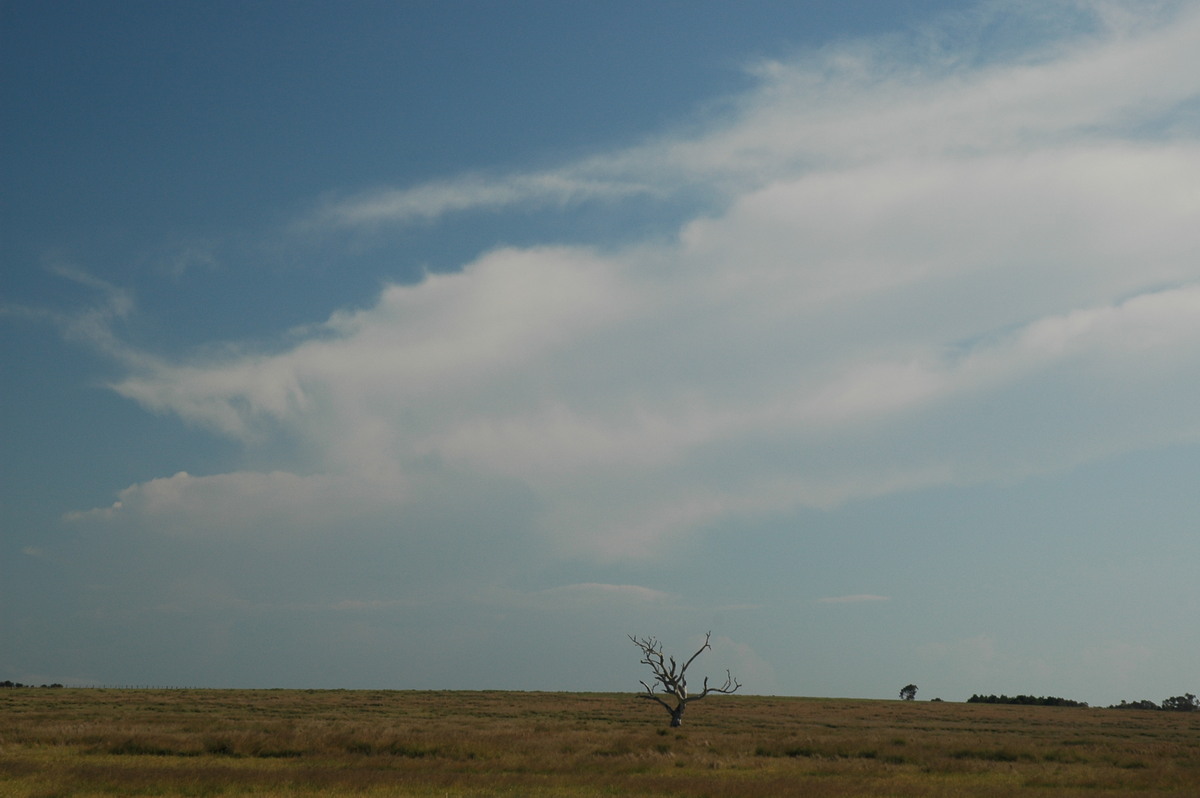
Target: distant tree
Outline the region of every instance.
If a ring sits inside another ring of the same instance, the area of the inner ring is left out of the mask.
[[[689,702],[702,699],[711,693],[734,694],[742,685],[727,671],[726,681],[719,687],[710,686],[705,676],[701,692],[689,695],[686,679],[686,670],[702,652],[710,648],[711,632],[707,632],[704,644],[681,665],[672,657],[664,656],[660,642],[655,637],[639,638],[629,634],[629,638],[642,652],[641,663],[650,667],[653,677],[653,683],[641,682],[646,691],[637,696],[642,699],[653,700],[665,708],[671,714],[670,727],[681,726],[683,712]]]
[[[902,700],[910,701],[915,699],[916,694],[918,691],[918,687],[914,684],[908,684],[901,689],[899,695]]]

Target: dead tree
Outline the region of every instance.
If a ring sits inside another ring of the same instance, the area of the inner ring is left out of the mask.
[[[702,699],[711,693],[733,693],[742,686],[728,671],[724,684],[718,687],[709,685],[707,676],[703,682],[703,687],[700,693],[688,694],[685,671],[704,650],[712,648],[709,642],[712,632],[708,632],[703,645],[685,662],[679,665],[674,657],[664,657],[660,641],[653,637],[639,639],[629,634],[630,640],[642,651],[641,663],[649,666],[653,674],[653,684],[641,681],[646,692],[638,694],[639,698],[656,701],[671,714],[670,727],[680,727],[685,707],[689,702]]]

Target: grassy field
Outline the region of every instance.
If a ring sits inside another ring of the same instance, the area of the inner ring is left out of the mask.
[[[627,694],[379,691],[0,689],[0,795],[45,798],[61,796],[337,796],[603,796],[992,796],[1200,796],[1200,713],[1185,713],[918,702],[716,696],[691,706],[682,728],[668,729],[664,710]]]

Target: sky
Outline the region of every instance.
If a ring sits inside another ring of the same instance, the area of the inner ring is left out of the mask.
[[[645,675],[627,635],[651,636],[686,657],[712,632],[712,648],[692,665],[696,678],[732,671],[749,693],[894,699],[911,682],[922,699],[964,700],[974,693],[1055,695],[1098,705],[1200,692],[1200,534],[1200,3],[1108,0],[903,0],[514,2],[4,2],[0,19],[0,677],[26,683],[231,687],[638,691]]]

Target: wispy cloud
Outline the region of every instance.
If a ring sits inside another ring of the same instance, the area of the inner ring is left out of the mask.
[[[82,308],[71,310],[41,306],[0,303],[0,316],[54,325],[65,338],[93,348],[128,365],[132,365],[138,358],[121,337],[119,327],[136,309],[132,292],[95,276],[61,255],[53,254],[45,259],[43,266],[48,272],[90,291],[88,301]]]
[[[830,597],[826,597],[818,599],[818,603],[831,604],[841,604],[862,603],[885,602],[890,601],[891,597],[869,594],[854,594],[849,595]]]
[[[472,210],[495,210],[516,205],[531,207],[572,205],[591,200],[614,200],[639,194],[657,193],[650,184],[625,180],[618,176],[590,178],[578,168],[532,174],[512,174],[501,177],[471,176],[429,183],[407,188],[385,188],[336,199],[330,199],[300,223],[300,227],[311,229],[330,228],[347,228],[427,222],[447,214]]]

